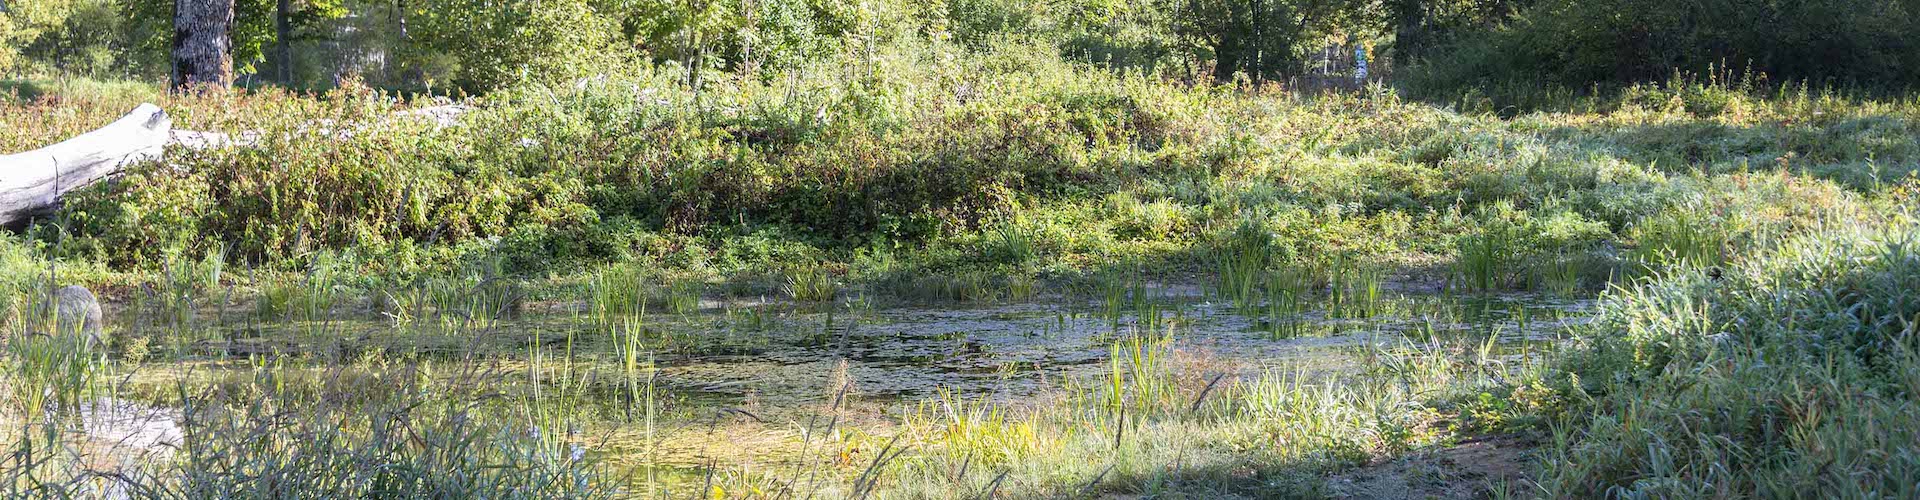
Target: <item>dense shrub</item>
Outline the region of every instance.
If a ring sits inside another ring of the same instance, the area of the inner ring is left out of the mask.
[[[1457,42],[1429,52],[1416,70],[1408,73],[1410,86],[1424,94],[1452,96],[1475,89],[1510,104],[1530,105],[1528,96],[1555,85],[1584,90],[1596,84],[1608,87],[1666,79],[1676,71],[1697,74],[1765,74],[1778,81],[1811,81],[1816,83],[1898,88],[1920,84],[1920,27],[1908,21],[1920,13],[1920,6],[1910,2],[1847,0],[1792,2],[1607,0],[1603,1],[1546,0],[1520,10],[1509,23],[1457,37]]]
[[[0,131],[0,143],[32,148],[98,125],[140,100],[158,99],[183,129],[262,132],[252,147],[173,152],[169,164],[136,167],[124,178],[85,190],[32,232],[62,256],[145,268],[170,251],[202,256],[218,249],[237,263],[296,271],[324,252],[368,273],[414,274],[484,260],[523,274],[569,273],[606,261],[644,259],[685,271],[742,276],[778,273],[794,265],[860,261],[859,253],[890,247],[903,267],[938,272],[1064,272],[1144,258],[1176,267],[1194,264],[1217,235],[1250,221],[1277,236],[1274,249],[1291,262],[1352,258],[1431,266],[1487,233],[1559,231],[1553,243],[1523,245],[1500,287],[1527,284],[1538,267],[1573,261],[1656,263],[1675,232],[1659,230],[1662,214],[1685,213],[1725,221],[1724,257],[1809,230],[1869,218],[1863,202],[1910,175],[1917,149],[1900,134],[1915,127],[1911,104],[1857,101],[1825,93],[1764,92],[1733,86],[1645,86],[1584,115],[1528,114],[1509,120],[1471,116],[1402,100],[1391,92],[1305,96],[1183,84],[1066,62],[1050,48],[995,45],[985,54],[925,40],[895,40],[871,55],[844,55],[779,71],[780,78],[715,73],[698,93],[671,67],[557,84],[521,83],[490,94],[451,127],[394,113],[444,100],[397,100],[361,88],[308,97],[266,92],[189,97],[125,92],[116,87],[61,86],[63,97],[0,106],[13,128]],[[887,276],[887,270],[853,270],[862,277]]]

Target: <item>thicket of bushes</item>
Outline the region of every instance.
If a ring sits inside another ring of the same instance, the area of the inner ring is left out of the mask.
[[[1223,235],[1254,225],[1281,236],[1277,247],[1292,259],[1371,259],[1412,266],[1492,238],[1526,243],[1491,257],[1503,287],[1533,281],[1531,267],[1576,258],[1631,268],[1659,258],[1622,251],[1665,232],[1641,222],[1691,210],[1725,228],[1722,246],[1802,232],[1805,218],[1853,219],[1914,169],[1915,102],[1863,99],[1816,84],[1777,84],[1722,66],[1699,77],[1673,73],[1755,50],[1779,53],[1857,43],[1854,81],[1898,82],[1903,27],[1872,20],[1910,6],[1880,3],[1814,21],[1813,10],[1846,10],[1847,2],[1723,6],[1663,4],[1587,24],[1608,3],[1490,2],[1439,5],[1137,0],[1029,4],[996,0],[837,3],[805,1],[601,4],[569,0],[497,5],[431,1],[409,6],[314,2],[301,34],[366,22],[365,16],[326,20],[342,10],[408,20],[406,43],[375,37],[354,42],[394,58],[368,79],[377,87],[436,83],[490,91],[461,125],[444,129],[391,114],[435,100],[396,100],[353,79],[318,99],[273,90],[200,97],[166,96],[146,87],[13,84],[5,89],[27,105],[0,104],[0,148],[24,151],[102,124],[139,100],[161,100],[184,129],[266,132],[256,147],[188,153],[77,195],[60,214],[29,231],[58,256],[125,267],[152,267],[163,254],[221,254],[238,264],[292,270],[326,253],[364,266],[368,274],[406,277],[480,261],[501,263],[520,274],[561,273],[607,261],[640,259],[716,275],[825,263],[841,273],[1052,272],[1145,259],[1174,268],[1197,264]],[[1393,89],[1308,97],[1248,82],[1209,85],[1203,76],[1281,78],[1304,71],[1308,50],[1328,41],[1388,41],[1387,30],[1431,63],[1412,75],[1413,89],[1445,93],[1461,114],[1405,102]],[[1791,16],[1790,33],[1845,32],[1827,45],[1738,37],[1732,21]],[[1565,85],[1650,79],[1601,96],[1582,97]],[[1818,77],[1781,59],[1747,60],[1788,80]],[[35,17],[35,41],[63,33],[58,15]],[[1578,117],[1522,111],[1543,105],[1592,113]],[[1691,55],[1725,33],[1724,53]],[[1603,38],[1645,44],[1578,45]],[[1555,230],[1552,238],[1506,236]],[[1639,67],[1652,53],[1659,71]]]
[[[819,265],[876,282],[933,274],[1061,274],[1142,261],[1167,271],[1208,266],[1210,250],[1247,225],[1270,232],[1280,256],[1298,262],[1340,259],[1435,271],[1431,262],[1490,237],[1512,240],[1492,257],[1499,287],[1530,286],[1547,267],[1572,259],[1601,263],[1579,279],[1588,287],[1657,257],[1626,252],[1661,234],[1642,222],[1676,213],[1690,217],[1668,225],[1708,225],[1725,253],[1840,221],[1871,219],[1887,188],[1904,183],[1920,150],[1909,137],[1916,105],[1857,101],[1822,93],[1756,93],[1702,80],[1638,87],[1597,116],[1527,115],[1510,120],[1459,115],[1382,93],[1311,96],[1175,83],[1064,62],[1045,48],[1001,48],[983,54],[941,43],[893,43],[854,64],[818,63],[773,80],[720,74],[698,93],[675,74],[655,70],[561,85],[524,85],[494,93],[453,128],[392,116],[395,111],[432,102],[397,102],[365,88],[311,99],[270,92],[163,100],[183,128],[266,131],[256,147],[174,153],[170,164],[138,167],[125,178],[81,192],[30,232],[59,256],[129,268],[153,268],[169,253],[196,257],[218,251],[240,267],[298,270],[322,253],[372,276],[404,280],[482,261],[521,275],[567,274],[608,261],[642,260],[673,270],[731,278]],[[36,105],[0,107],[19,126],[0,141],[23,145],[54,140],[108,119],[147,94],[81,92]]]

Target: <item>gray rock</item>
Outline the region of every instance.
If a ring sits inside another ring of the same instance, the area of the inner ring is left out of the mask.
[[[87,345],[94,347],[102,346],[108,340],[104,335],[104,326],[101,306],[93,293],[85,287],[74,285],[68,285],[55,291],[54,295],[57,319],[57,334],[61,336],[82,335],[86,336]]]

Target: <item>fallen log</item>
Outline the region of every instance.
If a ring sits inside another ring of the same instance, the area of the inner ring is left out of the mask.
[[[127,115],[104,127],[38,150],[0,156],[0,226],[17,227],[34,216],[54,209],[65,194],[111,176],[124,166],[141,161],[161,158],[166,147],[172,145],[191,150],[254,146],[261,138],[261,131],[245,131],[235,134],[181,130],[172,130],[170,120],[161,108],[144,102]],[[442,129],[457,124],[462,116],[474,108],[461,103],[398,112],[395,116],[424,118]],[[352,133],[323,128],[318,133],[331,136]]]
[[[169,139],[170,120],[162,109],[152,104],[141,104],[125,116],[101,128],[37,150],[0,156],[0,225],[15,225],[57,206],[62,195],[110,177],[125,165],[160,157]]]

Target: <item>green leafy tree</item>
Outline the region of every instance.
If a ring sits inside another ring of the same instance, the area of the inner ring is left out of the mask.
[[[1452,36],[1451,41],[1426,54],[1413,86],[1442,91],[1468,88],[1537,88],[1540,81],[1581,88],[1663,80],[1679,72],[1695,73],[1726,72],[1764,74],[1773,79],[1806,80],[1829,84],[1899,87],[1920,85],[1920,24],[1913,21],[1920,13],[1920,0],[1706,0],[1677,2],[1658,0],[1537,0],[1515,4],[1513,15],[1485,27]]]
[[[44,63],[61,72],[98,77],[116,77],[128,74],[128,66],[121,58],[128,48],[125,25],[129,22],[122,18],[111,0],[78,0],[60,27],[43,33],[23,49],[23,53],[30,59]]]
[[[1393,26],[1394,40],[1393,47],[1402,57],[1415,58],[1423,57],[1436,48],[1468,35],[1494,28],[1512,20],[1518,12],[1535,4],[1537,0],[1387,0],[1382,7]]]
[[[1704,72],[1712,65],[1730,65],[1788,78],[1920,83],[1920,23],[1915,22],[1914,2],[1893,2],[1878,0],[1825,0],[1791,1],[1707,0],[1681,2],[1650,0],[1549,0],[1526,13],[1530,21],[1518,27],[1527,32],[1510,47],[1542,64],[1541,71],[1570,83],[1601,81],[1640,81],[1667,78],[1675,69]],[[1523,43],[1534,50],[1518,51]]]
[[[631,49],[618,42],[616,17],[603,11],[609,9],[580,0],[517,0],[502,2],[487,0],[424,0],[408,4],[410,35],[430,50],[446,54],[457,63],[454,84],[469,91],[482,92],[525,81],[558,81],[583,75],[616,71],[630,60]]]
[[[285,36],[293,37],[288,42],[326,38],[329,21],[346,16],[347,10],[342,0],[234,0],[234,23],[230,34],[235,71],[241,74],[259,73],[259,65],[269,60],[268,49]],[[174,0],[121,0],[125,18],[134,20],[134,25],[129,27],[142,54],[131,57],[164,57],[173,42],[171,24],[174,8]],[[280,29],[283,19],[287,29]]]
[[[23,50],[47,33],[59,29],[76,9],[78,0],[0,0],[4,5],[4,9],[0,9],[0,73],[18,71],[25,61]]]
[[[1277,79],[1304,73],[1307,52],[1336,37],[1348,37],[1363,30],[1378,13],[1377,5],[1347,0],[1170,0],[1163,8],[1172,13],[1172,29],[1184,50],[1197,59],[1212,62],[1215,80],[1228,81],[1240,73],[1255,81]]]
[[[633,0],[623,5],[625,12],[623,28],[653,59],[678,61],[701,67],[784,67],[816,57],[829,48],[834,39],[847,33],[857,22],[858,6],[850,7],[842,2],[814,0]]]

